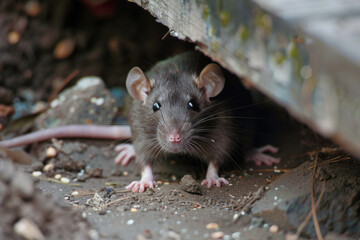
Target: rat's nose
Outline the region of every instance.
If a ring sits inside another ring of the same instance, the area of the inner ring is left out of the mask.
[[[169,138],[168,138],[171,143],[177,143],[181,142],[181,136],[179,132],[178,131],[174,131],[169,134]]]

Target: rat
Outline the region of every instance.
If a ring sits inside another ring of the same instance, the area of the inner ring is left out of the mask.
[[[13,147],[55,138],[82,137],[88,138],[123,139],[132,138],[132,144],[120,144],[115,147],[115,151],[119,152],[115,159],[115,163],[126,165],[134,158],[141,167],[141,180],[130,183],[126,188],[136,192],[143,192],[148,188],[154,188],[153,166],[155,162],[161,159],[177,155],[188,158],[198,159],[207,163],[208,167],[206,177],[201,184],[210,187],[214,185],[218,187],[229,182],[224,178],[218,176],[219,167],[227,160],[241,157],[248,161],[252,160],[257,165],[263,164],[270,165],[279,163],[280,159],[266,154],[264,152],[278,153],[278,149],[270,145],[255,149],[252,145],[253,123],[251,119],[251,99],[248,92],[242,85],[238,79],[233,79],[224,74],[220,66],[198,52],[186,52],[158,63],[145,73],[138,67],[132,68],[127,75],[126,84],[127,89],[133,100],[131,109],[129,113],[129,126],[74,125],[62,126],[43,130],[0,142],[0,146],[7,147]]]
[[[251,98],[249,93],[238,80],[230,77],[226,79],[220,66],[215,63],[211,63],[209,59],[197,52],[187,52],[160,62],[145,73],[138,67],[131,68],[126,80],[126,87],[133,100],[129,118],[132,134],[132,145],[119,145],[116,150],[121,151],[116,160],[119,164],[134,157],[141,167],[141,179],[133,182],[126,187],[134,192],[143,192],[148,188],[154,188],[153,165],[160,159],[178,155],[188,158],[199,159],[209,164],[206,177],[201,184],[210,187],[214,185],[219,186],[230,183],[225,179],[218,176],[219,167],[227,160],[235,153],[259,165],[263,163],[270,166],[275,163],[279,163],[280,159],[265,154],[266,150],[275,153],[279,150],[270,145],[256,149],[252,147],[253,123],[251,119]]]

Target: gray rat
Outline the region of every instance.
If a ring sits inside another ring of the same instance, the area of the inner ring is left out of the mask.
[[[244,89],[239,80],[233,81],[229,79],[225,80],[224,74],[219,66],[196,52],[187,52],[158,63],[145,74],[138,66],[131,69],[127,77],[126,84],[129,94],[134,98],[129,116],[129,120],[132,133],[132,145],[121,145],[116,148],[121,152],[115,161],[119,163],[135,157],[137,161],[141,166],[141,180],[133,182],[126,187],[134,192],[143,192],[146,188],[154,186],[153,169],[154,162],[172,155],[179,155],[204,161],[208,164],[206,179],[201,182],[209,187],[215,185],[219,187],[223,184],[228,184],[227,180],[218,176],[218,170],[224,161],[229,159],[235,152],[239,155],[252,160],[258,165],[262,163],[269,165],[279,162],[279,159],[266,155],[263,151],[270,151],[276,153],[278,149],[269,145],[257,150],[253,149],[251,140],[252,136],[251,128],[252,122],[248,112],[251,103],[249,93]]]

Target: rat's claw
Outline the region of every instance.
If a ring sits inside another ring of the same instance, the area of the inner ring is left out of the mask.
[[[207,185],[208,188],[211,188],[211,186],[216,185],[218,187],[222,186],[221,185],[221,183],[226,184],[226,185],[230,183],[224,178],[222,178],[216,177],[218,178],[208,179],[204,179],[201,183],[201,185]]]
[[[267,145],[260,148],[258,148],[254,154],[250,156],[248,160],[252,161],[258,166],[260,166],[262,163],[268,166],[272,166],[273,164],[277,164],[280,162],[280,158],[276,158],[266,154],[263,152],[269,151],[272,153],[277,153],[279,149],[270,145]]]
[[[262,153],[268,151],[272,153],[276,153],[278,152],[278,148],[275,147],[271,145],[265,145],[265,146],[258,148],[257,151],[258,152]]]
[[[155,182],[153,176],[152,170],[152,166],[151,165],[147,165],[143,167],[141,174],[141,180],[139,181],[134,181],[125,188],[127,189],[131,189],[133,193],[138,192],[143,192],[148,188],[152,188],[155,186]]]
[[[120,144],[115,147],[115,151],[118,152],[120,152],[113,161],[117,164],[121,164],[120,163],[124,166],[128,165],[129,162],[135,158],[135,152],[134,148],[132,144]]]
[[[153,181],[133,181],[132,183],[127,186],[126,185],[126,189],[131,189],[133,193],[138,192],[143,192],[148,188],[153,188],[155,184],[155,182]]]

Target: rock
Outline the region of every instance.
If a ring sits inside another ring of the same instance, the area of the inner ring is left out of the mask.
[[[6,197],[7,193],[7,187],[1,180],[0,182],[0,205],[1,205],[3,201]]]
[[[98,178],[102,178],[103,176],[103,169],[97,168],[93,168],[95,169],[87,169],[86,172],[89,176],[89,177]]]
[[[360,204],[360,180],[359,176],[360,168],[360,162],[355,160],[346,160],[335,163],[323,163],[319,162],[319,167],[316,174],[315,189],[315,199],[317,200],[320,194],[324,182],[325,186],[325,190],[320,203],[316,209],[316,211],[322,234],[325,235],[330,232],[335,232],[340,234],[345,232],[350,236],[360,237],[360,217],[358,213]],[[252,213],[256,216],[261,217],[271,224],[277,224],[279,228],[289,230],[296,229],[303,221],[311,209],[311,192],[313,170],[314,162],[306,162],[291,171],[284,174],[278,178],[269,185],[270,190],[265,192],[264,196],[253,204],[252,209]],[[316,236],[315,230],[312,219],[302,231],[313,238],[317,237]]]
[[[181,235],[174,231],[166,231],[164,235],[161,239],[162,240],[182,240]]]
[[[6,160],[7,159],[0,156],[0,179],[6,182],[9,182],[12,178],[14,174],[15,170],[15,168],[13,164],[12,164],[10,160]],[[1,155],[1,150],[0,153]],[[4,159],[5,159],[5,161],[3,160]]]
[[[198,194],[202,194],[201,188],[199,183],[198,183],[193,179],[191,175],[184,175],[180,182],[181,188],[183,190],[189,193]]]
[[[30,177],[19,171],[17,171],[13,177],[11,182],[11,186],[15,192],[19,194],[22,198],[26,199],[30,199],[33,195],[35,190],[33,182],[30,178]]]
[[[63,159],[57,162],[56,164],[56,168],[61,169],[63,169],[67,171],[78,172],[83,169],[84,169],[86,165],[84,161],[75,161],[69,158],[63,158]]]
[[[15,233],[16,233],[26,239],[31,240],[45,240],[44,236],[36,225],[35,223],[28,219],[24,218],[15,223],[14,228]]]
[[[44,165],[41,161],[35,160],[37,161],[33,161],[30,168],[31,168],[32,171],[41,171],[43,169]]]
[[[101,78],[92,76],[93,77],[84,77],[79,80],[76,85],[60,93],[57,98],[52,101],[49,109],[38,117],[36,121],[36,128],[40,129],[65,125],[76,124],[100,124],[111,123],[116,115],[117,109],[117,103],[106,88]]]

